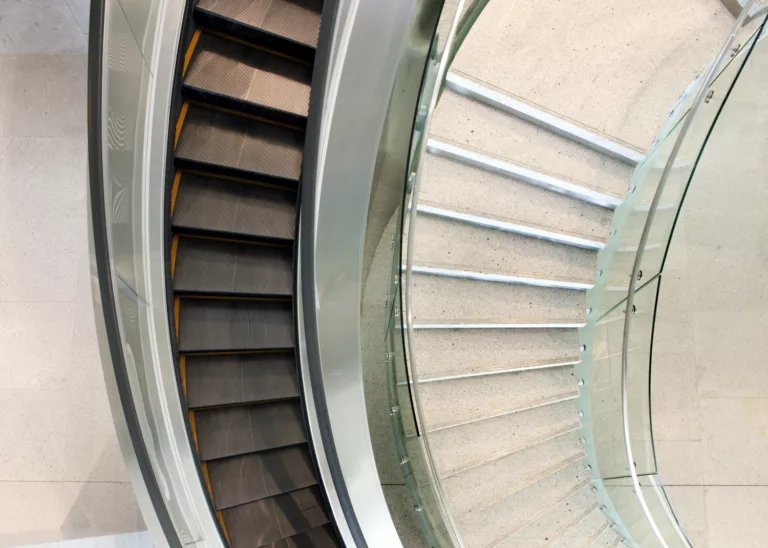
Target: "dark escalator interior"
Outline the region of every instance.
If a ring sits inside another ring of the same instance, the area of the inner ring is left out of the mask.
[[[169,275],[181,388],[188,408],[190,433],[223,537],[234,547],[332,547],[340,545],[318,482],[317,468],[308,441],[294,346],[294,239],[312,71],[323,0],[199,0],[190,8],[178,66],[174,134],[168,137],[174,153],[169,168]]]

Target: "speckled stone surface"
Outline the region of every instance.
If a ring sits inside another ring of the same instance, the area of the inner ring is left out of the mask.
[[[573,402],[569,401],[532,410],[522,413],[508,415],[480,422],[430,433],[429,438],[437,470],[445,477],[510,453],[521,450],[547,439],[560,432],[578,427],[578,417]]]
[[[452,67],[513,94],[643,149],[647,148],[671,105],[694,77],[713,59],[728,35],[734,19],[719,0],[625,0],[581,2],[575,10],[571,4],[556,5],[545,0],[490,2],[471,31]]]
[[[552,231],[572,234],[601,241],[607,238],[612,214],[610,210],[548,191],[520,181],[460,163],[444,157],[428,154],[425,161],[420,188],[419,200],[421,204],[434,205],[453,210],[546,228]],[[540,206],[546,202],[546,209]]]
[[[567,529],[559,537],[554,538],[550,548],[570,548],[586,546],[588,542],[590,542],[606,523],[606,517],[598,507],[595,507],[590,513]],[[593,504],[596,504],[593,498]]]
[[[522,485],[539,475],[542,471],[556,467],[566,460],[582,455],[583,451],[576,432],[570,433],[492,461],[444,480],[443,487],[455,518],[458,518],[475,508],[486,506],[517,486]]]
[[[491,507],[476,513],[471,513],[459,521],[459,527],[462,532],[464,542],[468,548],[482,548],[505,539],[524,527],[528,520],[535,519],[538,514],[561,501],[586,480],[586,473],[581,463],[575,463],[515,493]]]
[[[420,388],[423,418],[429,430],[435,429],[462,422],[537,405],[545,401],[575,393],[576,384],[570,368],[531,371],[423,384]]]
[[[447,139],[460,145],[465,145],[533,168],[537,170],[565,177],[582,186],[587,186],[622,197],[628,189],[632,168],[624,164],[492,107],[449,90],[446,90],[440,100],[431,129],[432,136]]]
[[[464,270],[510,274],[555,280],[573,280],[588,283],[593,281],[597,251],[588,250],[453,221],[423,215],[419,215],[416,227],[417,233],[414,264],[421,266],[441,266]]]
[[[582,321],[585,307],[585,292],[576,290],[547,288],[492,282],[483,282],[472,280],[425,275],[414,275],[412,293],[413,318],[416,323],[457,321],[466,322],[525,322]]]
[[[499,548],[540,548],[549,547],[552,540],[560,536],[585,517],[596,505],[594,497],[586,485],[571,496],[551,507],[535,520],[498,545]],[[568,548],[581,548],[582,544],[571,544]]]
[[[573,329],[508,329],[501,331],[485,329],[450,329],[448,330],[416,330],[414,335],[416,368],[419,379],[432,378],[453,375],[461,375],[574,361],[579,359],[577,330]]]

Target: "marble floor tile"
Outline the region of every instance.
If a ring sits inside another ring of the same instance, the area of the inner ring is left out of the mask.
[[[63,392],[66,413],[65,428],[66,433],[62,479],[68,481],[124,482],[128,481],[118,444],[106,391],[102,388],[97,390],[74,389]]]
[[[60,528],[63,539],[96,536],[116,533],[146,530],[130,483],[107,483],[90,482],[86,483],[63,483],[59,501],[63,515]]]
[[[699,399],[696,387],[696,377],[695,360],[692,355],[657,352],[654,357],[651,381],[651,399],[654,435],[657,440],[699,440],[701,436],[699,420]]]
[[[709,548],[765,548],[768,537],[768,487],[705,487]]]
[[[75,137],[52,138],[40,137],[5,137],[0,142],[0,214],[9,221],[16,221],[19,216],[30,217],[38,220],[50,218],[54,221],[74,216],[85,219],[87,196],[87,139],[83,134]]]
[[[704,445],[704,464],[703,485],[768,485],[768,469],[765,465],[768,452],[768,398],[736,399],[718,398],[720,399],[702,399],[700,403],[702,438]]]
[[[89,31],[90,5],[90,0],[66,0],[66,3],[73,15],[79,27],[83,34],[88,35]]]
[[[62,479],[66,460],[65,452],[67,437],[66,410],[62,391],[52,390],[1,390],[0,395],[0,481],[58,481]]]
[[[672,486],[666,486],[665,490],[674,513],[686,536],[695,548],[708,548],[708,522],[705,501],[705,487],[699,486],[690,487]],[[716,548],[717,544],[711,547]]]
[[[664,485],[701,485],[703,476],[703,442],[699,440],[663,440],[659,439],[654,442],[658,471]]]
[[[710,312],[696,312],[694,326],[696,345],[697,385],[702,398],[740,398],[768,397],[768,369],[765,365],[768,361],[768,338],[764,335],[768,329],[768,318],[764,311],[744,310],[718,310]]]
[[[61,483],[43,482],[22,482],[0,481],[0,546],[16,546],[56,541],[60,539],[59,525],[63,520],[65,515],[60,504]]]
[[[17,53],[87,53],[87,40],[66,0],[0,0],[0,13],[4,14],[0,22],[0,52]]]
[[[6,98],[3,135],[17,137],[62,137],[67,136],[84,138],[86,134],[86,77],[87,59],[85,55],[64,54],[60,55],[10,55],[5,57]],[[0,2],[0,13],[3,6]],[[64,7],[69,13],[69,8]]]

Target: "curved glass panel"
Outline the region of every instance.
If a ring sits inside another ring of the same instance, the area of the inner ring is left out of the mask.
[[[459,545],[442,498],[439,484],[434,475],[427,442],[417,422],[417,396],[413,387],[414,372],[408,356],[407,319],[403,289],[410,207],[413,196],[415,177],[422,154],[424,129],[435,101],[455,27],[462,2],[425,2],[422,8],[420,33],[430,28],[429,41],[420,45],[426,61],[424,73],[419,73],[415,118],[409,119],[406,129],[410,142],[406,162],[395,166],[392,156],[400,125],[390,118],[384,132],[382,160],[377,169],[377,188],[372,199],[366,238],[366,247],[378,246],[370,251],[370,269],[364,289],[364,305],[363,320],[370,326],[362,336],[372,361],[382,355],[371,351],[383,342],[383,371],[375,365],[366,368],[372,370],[366,380],[366,394],[369,417],[381,482],[393,477],[392,484],[384,488],[395,523],[404,545],[454,546]],[[386,324],[384,341],[371,340],[381,333],[372,328],[378,313],[367,312],[368,305],[384,311]],[[413,64],[398,73],[396,88],[407,90],[412,85],[415,68]],[[387,220],[381,238],[373,242],[369,242],[376,218]],[[381,381],[386,383],[387,409],[371,405],[380,400]],[[404,96],[394,96],[390,111],[395,112]],[[413,33],[410,47],[415,49],[417,33]],[[387,424],[382,424],[382,416],[387,416]]]
[[[635,171],[629,193],[613,219],[610,241],[598,258],[597,283],[588,293],[588,323],[579,336],[583,344],[582,363],[575,369],[586,381],[579,400],[586,419],[583,431],[594,482],[608,514],[628,541],[638,546],[689,547],[689,543],[677,522],[659,479],[655,455],[651,420],[650,383],[656,300],[665,258],[680,207],[707,140],[730,93],[763,30],[761,18],[735,30],[734,35],[708,78],[698,77],[672,111],[668,124],[661,131],[654,148]]]

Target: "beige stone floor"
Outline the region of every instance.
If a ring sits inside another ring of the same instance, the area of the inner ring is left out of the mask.
[[[491,0],[466,40],[454,63],[454,68],[564,116],[626,142],[642,150],[646,150],[671,105],[698,73],[713,59],[729,32],[734,19],[720,0],[591,0],[584,2],[554,2],[550,0]]]
[[[87,256],[86,207],[87,164],[86,113],[86,59],[88,0],[0,0],[0,547],[144,529],[118,447],[103,380],[93,320]]]
[[[673,505],[696,548],[758,548],[768,544],[768,312],[768,109],[768,43],[761,41],[725,107],[693,179],[673,241],[661,287],[657,325],[657,351],[653,363],[653,416],[659,469]]]

